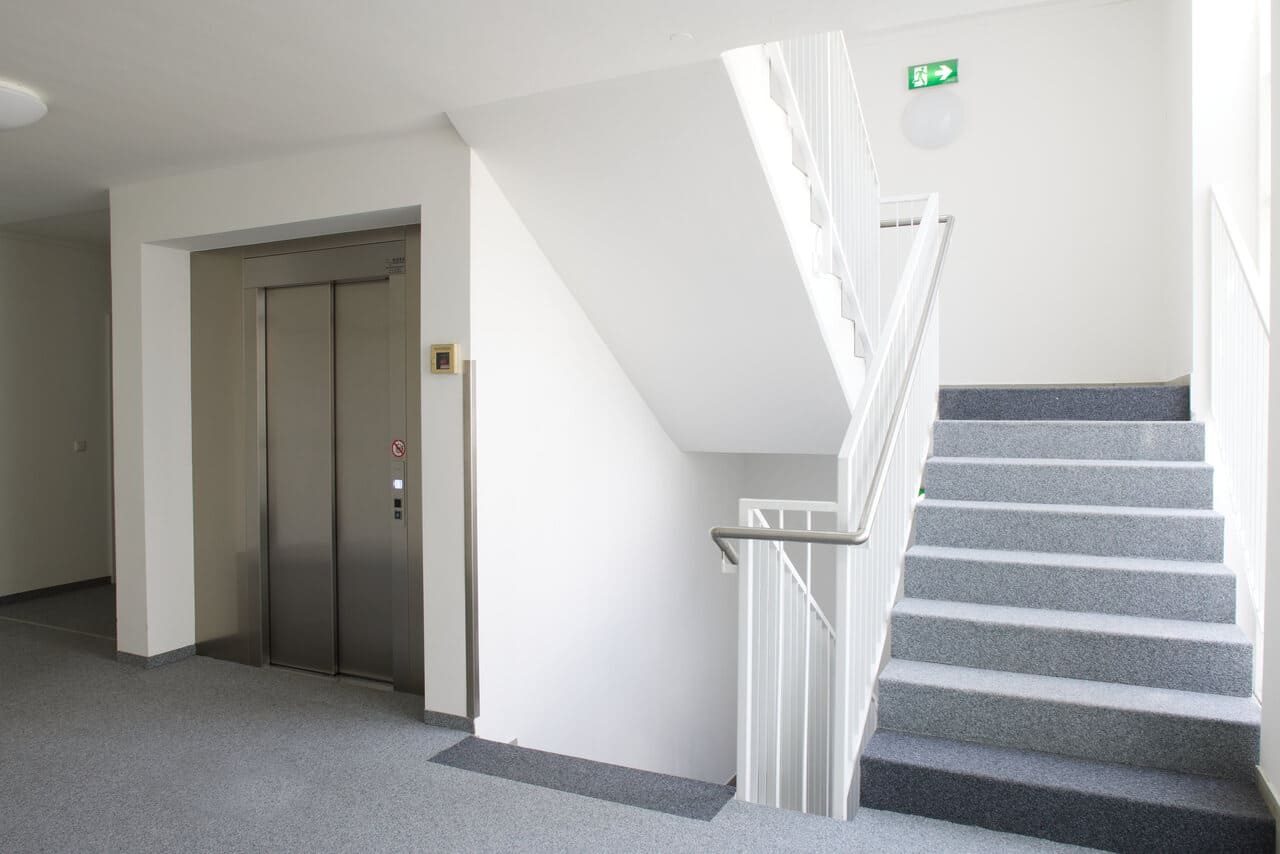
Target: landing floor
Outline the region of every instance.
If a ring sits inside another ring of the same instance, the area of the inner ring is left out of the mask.
[[[0,848],[17,851],[242,852],[257,851],[918,851],[922,852],[1067,851],[1064,846],[923,819],[864,810],[849,824],[731,802],[711,821],[685,818],[448,767],[427,760],[464,736],[423,725],[419,698],[275,670],[263,670],[197,657],[150,671],[115,663],[113,641],[0,618]]]
[[[60,628],[108,639],[116,639],[115,608],[115,586],[105,581],[79,588],[52,593],[37,597],[0,604],[0,620],[24,622]]]

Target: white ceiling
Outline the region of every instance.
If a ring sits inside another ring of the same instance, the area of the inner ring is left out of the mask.
[[[1042,0],[635,0],[366,0],[7,0],[0,12],[0,77],[30,86],[45,97],[51,109],[46,119],[30,128],[0,133],[0,224],[104,208],[107,188],[132,181],[342,144],[362,138],[411,132],[442,120],[442,111],[716,57],[725,49],[805,32],[842,28],[859,33],[1046,2]],[[671,41],[672,32],[692,32],[694,40]]]

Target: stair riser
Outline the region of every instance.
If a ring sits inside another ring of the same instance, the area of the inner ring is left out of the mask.
[[[895,613],[892,622],[892,657],[897,658],[987,669],[1240,696],[1251,694],[1252,649],[1248,644],[1147,637],[1019,626]]]
[[[1137,514],[1123,512],[1051,511],[1015,508],[967,507],[963,505],[931,506],[925,501],[916,510],[917,543],[950,547],[1102,555],[1210,562],[1221,562],[1223,549],[1223,519],[1215,515]]]
[[[1193,422],[1082,423],[1044,422],[987,422],[939,421],[935,424],[933,453],[937,456],[958,457],[1177,461],[1202,461],[1204,457],[1204,430],[1202,424]]]
[[[1236,598],[1234,576],[1132,571],[1035,564],[991,563],[918,556],[907,554],[904,589],[907,597],[916,598],[1079,612],[1104,613],[1192,621],[1230,623],[1235,621]]]
[[[942,388],[939,395],[939,418],[947,419],[1014,420],[1179,421],[1189,419],[1189,388],[1185,386],[1087,387]]]
[[[926,465],[925,488],[928,498],[955,500],[1200,509],[1211,509],[1213,502],[1212,469],[1208,467],[1102,466],[1082,461],[1078,463],[956,463],[950,458],[934,458]]]
[[[1042,787],[864,757],[861,766],[861,805],[869,808],[901,812],[1100,849],[1118,851],[1207,851],[1270,852],[1274,850],[1274,830],[1267,821],[1135,802],[1129,800]]]
[[[1181,717],[974,692],[881,679],[878,724],[885,729],[1112,762],[1251,781],[1258,756],[1259,733],[1257,725]]]

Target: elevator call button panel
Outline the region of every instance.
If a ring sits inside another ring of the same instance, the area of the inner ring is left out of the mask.
[[[404,510],[403,504],[405,493],[405,479],[406,467],[403,461],[397,460],[392,463],[393,520],[404,522],[403,514]]]

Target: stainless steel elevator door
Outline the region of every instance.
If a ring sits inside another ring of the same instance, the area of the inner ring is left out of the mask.
[[[270,659],[275,664],[328,673],[335,673],[335,580],[333,480],[333,321],[330,285],[272,289],[266,294],[266,421]]]
[[[390,287],[386,280],[363,283],[272,288],[265,292],[268,579],[270,660],[274,664],[327,673],[339,673],[386,681],[393,680],[393,536],[395,529],[390,460],[392,437]]]
[[[336,489],[337,608],[337,652],[339,673],[391,682],[393,675],[392,553],[393,515],[391,492],[390,450],[393,439],[391,427],[390,307],[387,281],[339,285],[334,288],[334,404]]]

